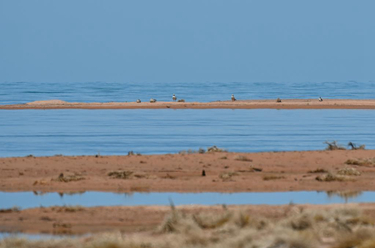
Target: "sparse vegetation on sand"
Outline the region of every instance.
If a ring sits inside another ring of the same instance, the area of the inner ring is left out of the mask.
[[[223,172],[225,173],[222,173],[218,176],[222,179],[224,180],[222,181],[230,180],[233,176],[237,176],[240,174],[236,172]]]
[[[333,248],[347,248],[351,247],[362,248],[374,247],[375,241],[375,229],[373,219],[363,214],[356,208],[337,208],[328,210],[320,209],[305,210],[302,206],[290,206],[284,217],[279,219],[270,219],[256,215],[251,215],[243,211],[233,211],[226,209],[221,214],[213,213],[188,214],[172,208],[171,212],[154,232],[129,234],[113,233],[99,234],[84,238],[71,238],[48,240],[31,240],[11,237],[0,241],[0,248],[45,248],[49,247],[60,248],[152,248],[190,248],[194,247],[223,248],[308,248],[322,247]]]
[[[328,173],[328,171],[324,169],[320,168],[317,169],[308,171],[308,173]]]
[[[216,146],[211,146],[213,147],[209,147],[207,150],[207,152],[226,152],[226,150],[224,149],[219,148]]]
[[[133,174],[133,172],[131,171],[127,171],[120,170],[116,171],[110,171],[107,175],[111,177],[111,178],[124,179],[128,179],[132,178]]]
[[[66,182],[77,181],[84,180],[85,178],[79,174],[76,173],[71,175],[64,175],[63,173],[59,173],[61,174],[57,177],[59,178],[53,179],[53,181]]]
[[[263,180],[266,181],[275,180],[282,179],[286,178],[283,176],[271,175],[267,175],[263,177]]]
[[[248,162],[252,162],[252,159],[250,159],[245,156],[241,155],[238,155],[234,157],[234,160]]]
[[[19,207],[15,206],[16,207],[8,208],[2,208],[0,209],[0,213],[6,213],[19,212],[21,209]]]
[[[349,159],[344,163],[350,165],[367,166],[374,166],[375,164],[375,158],[368,158],[364,159]]]
[[[359,171],[354,168],[341,168],[343,169],[339,169],[337,172],[338,175],[355,176],[359,176],[362,174]]]
[[[195,153],[203,154],[207,151],[206,150],[202,148],[197,149],[199,150],[191,150],[193,149],[183,150],[178,153],[180,154],[197,154]]]
[[[346,181],[353,181],[354,179],[348,176],[335,174],[331,173],[329,173],[324,175],[318,176],[316,178],[317,181],[326,182],[330,182],[337,181],[341,182]]]
[[[214,146],[207,148],[207,151],[205,149],[201,148],[200,148],[197,150],[190,149],[186,150],[179,151],[179,154],[197,154],[195,153],[203,154],[207,152],[222,152],[226,152],[226,150],[219,148],[217,146]]]
[[[326,150],[331,150],[329,151],[336,150],[346,150],[346,148],[341,145],[337,144],[337,141],[334,141],[330,142],[326,141],[323,143],[327,145]]]
[[[56,207],[52,207],[51,210],[59,213],[62,212],[68,212],[72,213],[73,212],[77,212],[84,211],[85,209],[84,207],[80,206],[54,206]]]

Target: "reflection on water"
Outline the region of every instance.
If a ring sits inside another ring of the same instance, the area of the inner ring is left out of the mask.
[[[87,191],[74,191],[70,192],[57,192],[58,195],[59,193],[60,197],[63,197],[65,195],[69,195],[82,194],[86,192]],[[37,191],[33,191],[34,196],[35,195],[39,195],[40,196],[48,193],[50,192]]]
[[[345,202],[348,202],[349,198],[350,199],[358,198],[362,193],[361,191],[355,191],[346,190],[342,191],[328,191],[326,192],[329,197],[333,197],[337,196],[342,198],[345,199]]]
[[[360,203],[375,202],[375,191],[355,192],[325,192],[307,191],[285,192],[251,192],[229,193],[216,193],[212,192],[196,193],[155,192],[147,193],[134,193],[130,194],[105,192],[99,192],[89,191],[69,194],[53,193],[42,193],[35,194],[32,192],[0,192],[0,208],[6,209],[17,206],[22,209],[40,207],[78,205],[85,207],[104,206],[129,206],[152,205],[170,205],[171,200],[176,205],[218,205],[222,204],[231,205],[243,205],[252,204],[257,205],[261,204],[276,205],[283,205],[292,203],[299,204],[326,204],[355,202]]]

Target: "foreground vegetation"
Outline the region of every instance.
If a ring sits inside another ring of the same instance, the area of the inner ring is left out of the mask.
[[[340,208],[327,210],[305,209],[300,206],[291,206],[288,214],[283,218],[278,219],[253,216],[241,211],[231,211],[226,209],[220,214],[216,213],[186,214],[173,208],[162,224],[153,232],[147,232],[124,235],[119,233],[100,234],[82,238],[70,238],[51,240],[30,240],[19,238],[8,238],[0,241],[0,248],[48,248],[52,247],[61,248],[147,248],[159,247],[157,248],[203,247],[224,248],[228,247],[235,248],[260,248],[264,247],[271,248],[311,248],[315,247],[344,248],[354,247],[359,248],[366,248],[375,247],[375,228],[373,220],[356,208]]]

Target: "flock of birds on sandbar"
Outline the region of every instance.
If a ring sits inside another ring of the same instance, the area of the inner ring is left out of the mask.
[[[175,94],[173,94],[172,99],[175,103],[176,101],[179,102],[185,102],[185,100],[183,99],[177,100],[177,98]],[[233,102],[237,100],[234,95],[233,93],[231,96],[232,103]],[[156,103],[157,100],[153,98],[151,98],[150,101],[150,103]],[[322,103],[323,99],[324,98],[320,97],[318,99],[320,103],[321,101]],[[279,98],[277,98],[276,102],[280,103],[281,101],[281,99]],[[138,99],[137,98],[136,103],[141,103],[141,101],[142,100]]]

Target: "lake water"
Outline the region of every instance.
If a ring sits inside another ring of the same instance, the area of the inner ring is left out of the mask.
[[[252,204],[257,205],[261,204],[274,205],[283,205],[292,203],[297,204],[322,204],[345,203],[368,203],[375,202],[375,191],[341,193],[329,192],[304,191],[286,192],[251,192],[229,193],[217,193],[213,192],[195,193],[158,192],[144,193],[134,193],[130,194],[106,192],[100,192],[90,191],[77,194],[70,194],[48,193],[43,194],[35,192],[0,192],[0,208],[9,208],[17,206],[23,209],[39,207],[62,206],[71,206],[78,205],[86,207],[103,206],[142,206],[155,205],[168,206],[172,201],[174,205],[219,205],[223,204],[230,205],[243,205]]]
[[[187,82],[183,83],[110,83],[96,82],[82,83],[70,82],[62,83],[14,82],[10,83],[2,82],[0,85],[0,104],[9,104],[24,103],[39,100],[59,99],[71,102],[87,102],[134,101],[139,98],[143,101],[147,101],[151,98],[155,98],[160,101],[170,101],[172,94],[176,94],[178,98],[182,98],[188,101],[197,101],[204,102],[220,100],[229,100],[232,93],[239,99],[275,99],[279,97],[283,99],[291,98],[302,99],[311,98],[316,99],[320,96],[335,99],[340,98],[363,99],[370,99],[374,98],[374,90],[375,82],[324,82],[316,83],[312,82],[290,83],[275,83],[271,82],[261,83],[254,82],[250,83],[239,82],[223,83],[212,82],[196,83]]]
[[[61,154],[68,155],[93,155],[99,153],[103,155],[123,155],[130,151],[146,154],[176,153],[182,150],[204,148],[214,145],[235,152],[283,151],[300,150],[321,150],[325,148],[324,141],[336,140],[345,145],[350,141],[360,144],[366,144],[367,149],[375,149],[375,111],[371,110],[243,110],[218,109],[198,110],[182,110],[160,109],[158,110],[0,110],[0,157],[23,156],[30,154],[38,156]]]

